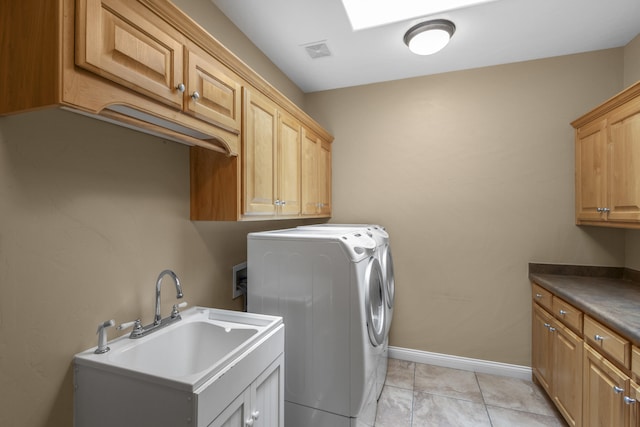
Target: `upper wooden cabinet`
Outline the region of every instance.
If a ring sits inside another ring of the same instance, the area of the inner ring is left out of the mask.
[[[640,228],[640,81],[571,124],[576,128],[576,223],[581,224],[631,228]]]
[[[191,149],[191,220],[252,220],[327,217],[331,215],[331,142],[319,138],[318,134],[308,129],[294,116],[280,107],[263,94],[244,88],[243,93],[242,117],[243,117],[241,154],[238,159],[225,157],[215,153],[195,147]]]
[[[11,2],[0,2],[1,49],[12,54],[0,56],[0,114],[8,114],[55,106],[60,107],[190,145],[196,145],[234,156],[239,152],[239,126],[230,126],[224,119],[207,117],[199,112],[193,114],[186,108],[188,60],[187,50],[196,40],[199,47],[211,56],[221,49],[217,42],[167,0],[138,0],[134,1],[112,0],[24,0],[18,8]],[[239,101],[236,97],[235,113],[237,121],[240,110]]]
[[[310,117],[246,65],[168,0],[24,0],[20,2],[0,1],[0,50],[11,53],[0,57],[0,115],[16,113],[47,107],[60,107],[196,147],[191,154],[192,218],[207,220],[233,220],[300,216],[302,192],[301,161],[303,126],[320,136],[329,146],[333,138]],[[258,111],[258,101],[251,107],[253,98],[260,98],[275,108],[270,126],[264,123],[269,118]],[[243,107],[243,90],[252,94],[247,104]]]
[[[317,135],[308,129],[303,128],[302,145],[302,214],[308,216],[321,217],[326,216],[330,216],[331,212],[331,143],[323,140]]]

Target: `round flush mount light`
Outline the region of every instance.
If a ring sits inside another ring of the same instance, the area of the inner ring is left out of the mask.
[[[414,26],[407,31],[404,36],[404,42],[413,53],[420,55],[428,55],[436,53],[445,47],[455,32],[456,28],[453,22],[441,19],[422,22]]]

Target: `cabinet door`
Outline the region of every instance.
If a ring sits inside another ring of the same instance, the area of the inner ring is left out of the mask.
[[[553,399],[558,408],[570,426],[580,426],[582,418],[582,382],[583,342],[581,338],[564,326],[556,322],[555,326],[556,327],[553,346],[553,360],[554,364],[553,371]]]
[[[251,419],[249,407],[251,395],[249,387],[240,395],[221,413],[214,420],[208,427],[245,427],[247,421]]]
[[[332,205],[331,201],[332,197],[332,170],[331,168],[332,156],[331,152],[332,148],[332,144],[325,141],[321,141],[318,161],[318,165],[319,211],[320,215],[325,216],[330,216],[332,211]]]
[[[303,129],[302,150],[302,214],[313,216],[330,216],[331,212],[331,144],[322,140],[310,130]]]
[[[278,146],[277,150],[278,156],[277,168],[278,172],[277,193],[277,197],[279,201],[279,214],[284,215],[299,215],[301,208],[301,171],[300,167],[301,161],[301,127],[299,122],[288,114],[280,113],[278,121]]]
[[[281,356],[259,376],[252,387],[252,407],[250,416],[254,417],[254,422],[253,427],[284,427],[284,375],[283,356]]]
[[[188,80],[186,91],[186,111],[204,120],[220,125],[233,132],[240,131],[241,113],[241,86],[240,79],[229,71],[222,64],[205,52],[193,45],[189,45],[186,57],[186,65]]]
[[[640,102],[634,102],[614,110],[609,117],[610,137],[609,145],[608,190],[609,197],[608,206],[611,210],[607,218],[612,221],[640,221]]]
[[[553,358],[553,335],[550,331],[552,320],[552,316],[536,304],[533,304],[532,335],[532,368],[534,374],[544,389],[551,395]]]
[[[620,370],[615,367],[594,350],[585,344],[584,349],[583,404],[583,427],[625,427],[625,404],[623,399],[628,379]]]
[[[607,146],[606,142],[605,119],[584,126],[576,131],[575,161],[576,173],[576,220],[604,220],[607,216],[597,210],[607,206],[606,193],[606,152]]]
[[[243,169],[243,215],[275,215],[276,185],[275,181],[276,177],[275,172],[277,125],[277,112],[275,104],[259,93],[244,89],[244,99],[243,112],[244,116],[243,125],[244,130],[243,135],[242,153]]]
[[[319,208],[319,174],[318,169],[319,165],[320,143],[320,139],[314,134],[307,129],[303,129],[302,146],[302,160],[301,171],[302,193],[302,215],[317,215]]]
[[[629,427],[640,427],[640,407],[639,409],[640,401],[640,386],[634,381],[630,381],[629,391],[628,398],[624,401],[629,407],[630,412],[629,423],[628,422]]]
[[[95,73],[178,109],[182,109],[183,95],[176,87],[183,82],[183,37],[171,27],[137,2],[121,0],[77,0],[76,51],[76,64]]]

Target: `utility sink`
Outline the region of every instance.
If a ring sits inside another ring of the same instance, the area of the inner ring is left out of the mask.
[[[95,354],[93,348],[76,355],[74,363],[128,376],[142,378],[156,382],[170,383],[174,386],[189,391],[193,391],[224,369],[240,355],[245,352],[276,328],[282,324],[282,319],[278,317],[200,307],[195,307],[181,312],[182,320],[141,338],[130,340],[127,334],[108,343],[110,351],[103,354]]]

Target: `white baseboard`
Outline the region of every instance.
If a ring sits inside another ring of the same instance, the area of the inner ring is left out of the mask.
[[[527,380],[531,380],[532,376],[532,371],[530,367],[523,366],[463,357],[430,352],[416,350],[397,347],[389,346],[389,357],[396,359],[450,368],[509,377]]]

